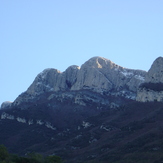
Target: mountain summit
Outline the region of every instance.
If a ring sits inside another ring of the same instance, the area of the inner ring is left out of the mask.
[[[150,101],[163,101],[163,57],[158,57],[153,63],[146,76],[145,79],[144,83],[141,84],[137,92],[137,101],[145,102]]]
[[[119,90],[123,90],[123,87],[126,86],[130,89],[128,90],[135,92],[138,86],[144,79],[146,72],[139,70],[135,70],[127,69],[117,65],[109,60],[101,57],[93,57],[83,64],[80,69],[78,66],[71,66],[62,73],[59,71],[55,69],[47,69],[38,75],[30,87],[28,88],[27,93],[32,94],[32,95],[37,93],[38,94],[42,93],[45,91],[58,91],[73,90],[90,89],[100,93],[106,92],[110,93],[110,91],[114,89]]]
[[[163,83],[163,57],[158,57],[153,63],[147,74],[146,79],[145,77],[145,82],[158,83]]]
[[[140,83],[144,80],[146,73],[145,71],[138,70],[134,70],[121,67],[109,60],[101,57],[93,57],[82,65],[80,71],[78,72],[77,77],[76,83],[72,86],[72,90],[86,89],[90,89],[96,91],[94,92],[104,93],[102,92],[108,93],[108,94],[127,90],[133,92],[135,92]]]
[[[84,63],[81,67],[74,65],[67,68],[63,73],[58,70],[53,68],[46,69],[42,72],[38,74],[34,81],[29,87],[26,92],[20,95],[14,102],[14,104],[19,104],[22,102],[26,102],[31,99],[33,99],[39,95],[48,92],[72,91],[85,90],[89,90],[98,93],[102,95],[109,95],[120,96],[131,99],[136,99],[136,92],[139,85],[143,82],[146,75],[146,71],[129,69],[120,66],[116,64],[109,60],[102,57],[93,57]]]

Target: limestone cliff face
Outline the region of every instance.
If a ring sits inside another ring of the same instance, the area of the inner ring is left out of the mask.
[[[68,86],[68,89],[71,89],[72,85],[73,86],[77,79],[77,73],[79,72],[80,68],[79,66],[74,65],[69,67],[68,67],[64,73],[63,74],[65,78],[66,82],[65,80],[66,84],[67,88]]]
[[[154,101],[163,101],[163,57],[159,57],[154,61],[145,78],[144,84],[143,82],[138,89],[137,94],[136,100],[141,102]]]
[[[67,68],[63,73],[57,70],[52,68],[46,69],[42,72],[38,74],[34,81],[24,94],[20,95],[15,101],[14,103],[20,103],[24,101],[28,102],[28,98],[33,98],[39,94],[46,92],[53,91],[74,91],[79,90],[88,89],[101,94],[124,96],[124,97],[129,98],[136,99],[136,92],[138,87],[144,80],[146,73],[145,71],[128,69],[117,65],[109,60],[101,57],[93,57],[82,65],[81,68],[77,66],[71,66]]]
[[[126,90],[126,89],[135,93],[138,87],[144,80],[146,73],[145,71],[128,69],[117,65],[109,60],[101,57],[93,57],[82,65],[80,69],[78,66],[70,66],[70,67],[66,69],[66,71],[62,73],[55,69],[46,69],[38,75],[30,87],[28,88],[27,93],[32,94],[32,95],[41,93],[49,91],[54,91],[75,90],[88,89],[101,93],[105,91],[105,92],[109,92],[112,90],[120,91],[121,90]]]
[[[77,79],[76,83],[72,86],[71,90],[90,89],[91,89],[97,92],[101,92],[105,91],[108,92],[114,89],[114,90],[118,91],[127,89],[131,91],[135,92],[140,84],[144,81],[144,78],[146,73],[145,71],[128,69],[117,65],[109,60],[101,57],[96,57],[92,58],[82,65],[80,70],[77,75]]]
[[[8,101],[6,101],[2,103],[0,108],[3,109],[7,107],[11,106],[12,102]]]
[[[50,68],[52,69],[46,69],[42,72],[39,74],[37,76],[34,81],[31,85],[27,90],[27,93],[32,95],[39,94],[44,92],[53,91],[60,91],[69,89],[74,83],[76,80],[76,75],[79,69],[79,67],[77,66],[70,66],[70,67],[66,69],[66,71],[62,73],[56,69]]]
[[[141,89],[138,90],[138,91],[136,100],[142,102],[156,101],[160,102],[163,101],[163,91],[157,91],[159,92],[155,91],[149,89],[143,88]]]
[[[153,63],[147,74],[146,79],[145,77],[145,82],[158,83],[163,83],[163,57],[160,57],[156,59]]]
[[[61,81],[61,74],[58,70],[54,69],[45,69],[44,71],[38,74],[34,81],[31,85],[27,90],[27,93],[33,95],[38,94],[42,92],[46,92],[52,90],[56,90],[56,91],[62,88],[61,87],[63,87],[63,83]],[[58,86],[58,82],[60,82],[60,86],[59,88]]]

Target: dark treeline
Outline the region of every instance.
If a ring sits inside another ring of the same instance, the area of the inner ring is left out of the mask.
[[[61,163],[63,162],[61,158],[59,156],[55,156],[55,155],[43,157],[41,154],[37,153],[30,153],[25,157],[19,156],[14,154],[10,154],[7,149],[4,145],[0,145],[0,163]]]

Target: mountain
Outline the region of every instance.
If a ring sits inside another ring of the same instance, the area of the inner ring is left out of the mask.
[[[23,93],[14,101],[13,105],[19,105],[20,103],[27,102],[36,98],[37,96],[46,92],[52,92],[71,91],[88,90],[104,95],[122,96],[128,99],[136,99],[136,92],[138,87],[144,80],[146,73],[145,71],[139,70],[128,69],[117,65],[109,60],[101,57],[93,57],[82,65],[81,68],[75,65],[68,67],[62,74],[59,70],[51,68],[49,69],[45,69],[42,73],[38,74],[34,81],[27,90]]]
[[[158,100],[145,101],[141,100],[141,96],[142,90],[148,89],[159,94],[161,87],[157,87],[162,83],[161,72],[162,58],[160,57],[154,62],[150,70],[147,72],[140,70],[127,69],[117,65],[109,60],[101,57],[94,57],[84,63],[81,67],[75,66],[70,66],[63,73],[53,68],[47,69],[37,75],[33,82],[26,91],[19,95],[13,103],[9,102],[5,102],[1,105],[0,116],[0,144],[4,144],[8,148],[9,152],[21,155],[27,155],[27,153],[38,152],[44,155],[57,155],[61,157],[65,163],[81,163],[85,162],[89,163],[96,162],[106,163],[110,162],[123,163],[129,162],[134,163],[140,163],[144,162],[153,163],[161,163],[163,160],[163,118],[163,103]]]
[[[140,85],[138,89],[137,96],[136,100],[139,101],[143,102],[150,101],[163,101],[163,57],[159,57],[154,61],[145,78],[145,81]]]

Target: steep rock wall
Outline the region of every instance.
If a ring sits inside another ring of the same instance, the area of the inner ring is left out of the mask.
[[[141,102],[154,101],[163,101],[163,57],[159,57],[154,61],[145,78],[144,84],[143,82],[138,89],[137,94],[136,100]]]

